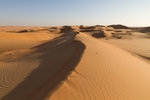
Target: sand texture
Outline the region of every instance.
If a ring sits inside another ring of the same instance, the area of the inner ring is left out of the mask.
[[[84,26],[80,27],[76,26],[69,27],[65,26],[63,27],[0,27],[0,94],[0,100],[150,100],[150,64],[139,58],[130,53],[131,52],[139,54],[147,55],[147,52],[142,53],[142,50],[148,50],[149,47],[145,48],[149,40],[144,40],[140,38],[132,39],[127,39],[128,42],[121,42],[118,44],[112,41],[125,41],[122,39],[117,40],[118,36],[113,37],[105,35],[109,33],[114,30],[118,32],[118,29],[114,29],[111,27],[92,27]],[[91,36],[96,33],[101,34],[97,37],[102,36],[101,33],[105,33],[102,40]],[[124,32],[129,31],[129,29],[121,29],[122,33],[118,33],[124,35]],[[131,46],[136,46],[129,53],[128,51]],[[133,38],[130,34],[125,37]],[[124,43],[124,46],[118,46],[122,43]],[[136,39],[140,39],[137,43]],[[130,45],[129,41],[133,41]],[[142,45],[143,40],[145,44]],[[140,44],[141,42],[141,46],[135,44]],[[113,44],[117,46],[111,45]],[[110,40],[103,40],[108,39]]]
[[[76,68],[74,72],[70,75],[60,88],[51,96],[49,100],[85,100],[83,99],[90,100],[140,100],[144,99],[145,100],[149,100],[150,98],[150,72],[149,65],[142,61],[134,57],[128,53],[111,45],[104,43],[84,34],[77,35],[77,39],[82,41],[86,46],[86,49],[81,60],[79,64]]]

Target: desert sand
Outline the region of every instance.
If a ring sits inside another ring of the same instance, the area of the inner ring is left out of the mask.
[[[106,42],[114,45],[118,47],[131,53],[131,54],[136,56],[136,55],[144,59],[145,60],[147,61],[145,62],[150,62],[150,46],[147,45],[150,44],[150,39],[144,38],[136,39],[138,38],[133,38],[131,39],[122,39],[118,40],[114,39],[106,41],[105,39],[105,43]]]
[[[150,66],[144,62],[134,57],[127,52],[126,52],[111,45],[104,43],[84,34],[77,35],[77,39],[82,41],[86,46],[86,49],[80,62],[73,73],[72,73],[58,90],[56,90],[49,100],[84,100],[82,99],[91,100],[139,100],[143,99],[146,100],[150,99],[150,94],[149,96],[150,90],[150,72],[149,68]]]
[[[139,58],[131,54],[126,48],[126,47],[135,46],[135,41],[133,44],[126,46],[122,48],[117,45],[115,47],[113,41],[123,41],[125,40],[118,40],[120,36],[112,34],[111,31],[116,31],[120,34],[124,34],[124,32],[131,31],[128,29],[121,29],[121,33],[119,29],[114,29],[111,27],[92,27],[82,26],[82,30],[79,26],[72,26],[71,28],[63,27],[21,27],[1,27],[0,30],[0,73],[0,99],[3,100],[86,100],[150,100],[150,64]],[[92,34],[99,34],[100,31],[100,36],[104,37],[109,40],[94,38]],[[149,50],[149,48],[145,48],[145,46],[141,45],[134,49],[138,52],[143,52],[138,50],[140,48],[144,50]],[[144,40],[148,45],[149,40]],[[131,36],[129,34],[129,39]],[[111,40],[111,35],[113,39]],[[138,40],[142,42],[143,40]]]

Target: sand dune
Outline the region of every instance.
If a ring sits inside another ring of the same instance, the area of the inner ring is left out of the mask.
[[[1,67],[0,69],[2,76],[0,76],[1,82],[0,88],[1,88],[0,94],[0,98],[2,98],[2,100],[41,100],[55,89],[55,87],[59,85],[61,81],[65,79],[76,66],[76,65],[79,61],[82,53],[85,47],[81,42],[73,40],[76,34],[77,33],[73,33],[71,34],[65,35],[43,44],[27,50],[18,52],[15,53],[11,52],[12,54],[9,61],[6,62],[6,59],[1,62]],[[19,58],[13,58],[14,54],[17,57]],[[4,59],[5,55],[3,55]]]
[[[120,48],[129,52],[133,55],[138,56],[144,58],[145,61],[149,63],[150,63],[150,45],[149,47],[150,41],[149,37],[150,35],[146,34],[138,33],[134,33],[133,32],[134,36],[127,36],[126,35],[127,39],[117,39],[119,40],[114,39],[104,40],[103,38],[103,41],[114,45]]]
[[[76,68],[74,72],[70,75],[60,88],[56,90],[49,100],[149,100],[150,98],[150,72],[149,65],[142,61],[134,57],[128,53],[113,46],[102,42],[84,34],[78,34],[80,35],[76,38],[81,41],[86,45],[86,49],[82,58],[79,64]]]
[[[63,33],[58,35],[52,34],[55,36],[48,35],[46,32],[45,34],[41,33],[37,34],[37,36],[33,33],[24,33],[20,34],[16,33],[11,34],[18,34],[10,38],[10,34],[7,36],[0,34],[2,36],[4,36],[3,39],[6,38],[10,41],[17,39],[18,42],[24,40],[32,42],[25,48],[18,48],[14,47],[14,49],[10,51],[4,52],[0,54],[0,99],[3,100],[150,100],[150,65],[141,60],[127,52],[107,43],[103,42],[83,33],[78,34],[75,32],[67,30],[67,33]],[[37,42],[42,41],[46,42],[30,46],[33,42],[33,41]],[[77,30],[78,30],[78,27],[72,27]],[[50,29],[48,28],[46,31]],[[19,35],[21,35],[21,39]],[[10,42],[7,44],[11,44]]]

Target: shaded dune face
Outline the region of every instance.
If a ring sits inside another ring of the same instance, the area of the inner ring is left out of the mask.
[[[52,95],[54,90],[60,86],[63,81],[67,79],[68,75],[70,75],[70,73],[72,73],[79,62],[81,58],[85,48],[85,45],[81,42],[73,39],[76,35],[76,33],[72,32],[71,34],[63,35],[53,40],[35,47],[31,49],[33,50],[33,52],[27,56],[22,58],[27,59],[27,62],[30,57],[30,59],[34,58],[39,60],[39,65],[21,82],[5,96],[1,99],[4,100],[43,100],[48,96]],[[27,67],[29,63],[26,64]],[[14,73],[9,73],[12,74],[16,74]],[[11,82],[8,84],[12,84]],[[14,77],[13,77],[14,79],[16,78]]]

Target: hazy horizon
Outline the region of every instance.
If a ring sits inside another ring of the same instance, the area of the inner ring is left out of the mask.
[[[150,12],[149,14],[150,6],[149,8],[150,1],[148,0],[125,0],[127,1],[121,0],[75,0],[77,1],[71,0],[35,0],[37,1],[31,0],[1,0],[0,3],[0,10],[1,14],[0,19],[0,26],[52,26],[73,25],[102,25],[121,24],[133,27],[140,27],[149,26],[150,24]]]

